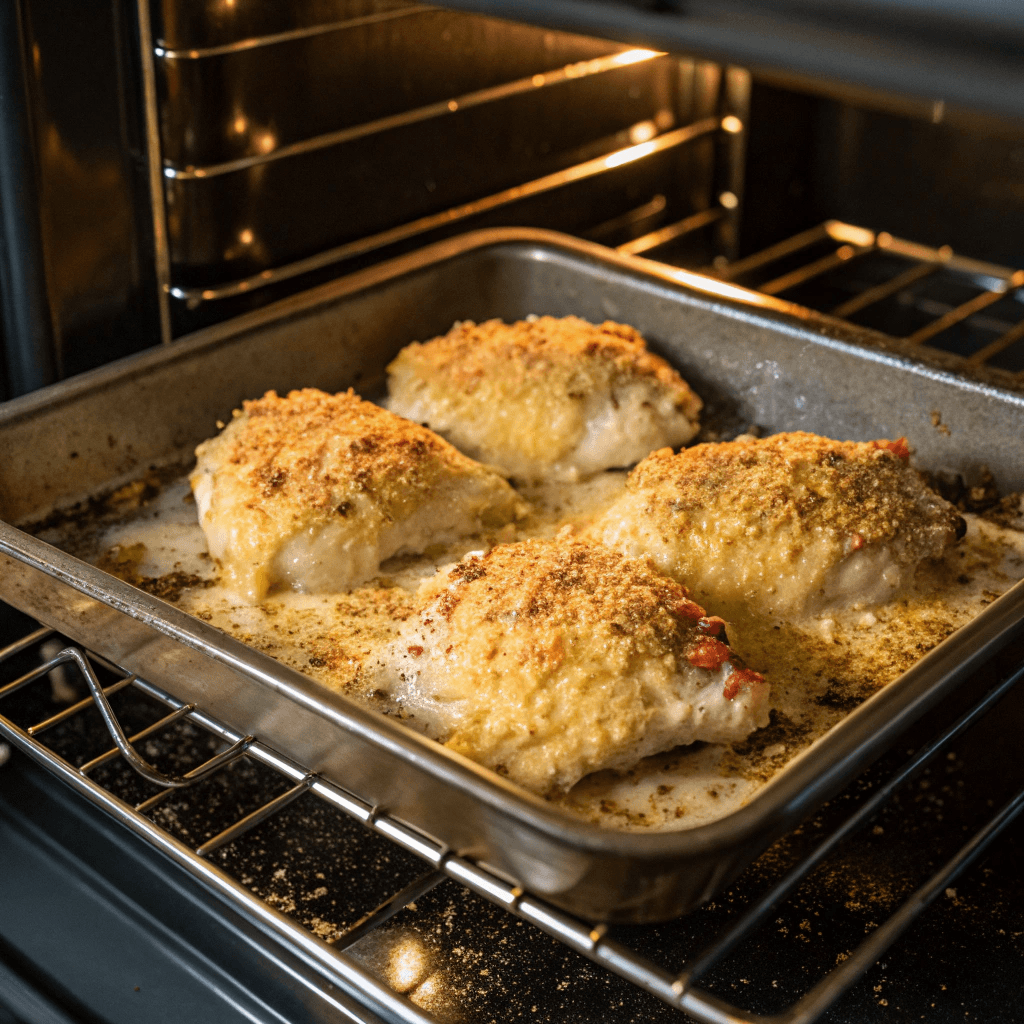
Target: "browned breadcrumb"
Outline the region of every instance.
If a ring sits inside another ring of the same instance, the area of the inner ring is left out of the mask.
[[[447,473],[473,473],[481,468],[433,432],[361,399],[353,390],[333,395],[309,387],[280,398],[272,389],[260,399],[243,402],[246,427],[232,436],[227,459],[234,475],[248,477],[254,496],[288,509],[297,519],[322,511],[344,517],[352,511],[336,500],[339,489],[355,497],[361,493],[370,496],[390,520],[404,519],[424,491],[435,488]]]
[[[443,591],[437,609],[446,619],[456,621],[465,640],[484,647],[499,643],[508,651],[510,640],[515,652],[508,655],[515,664],[522,657],[556,667],[569,649],[586,638],[589,646],[599,650],[614,665],[636,656],[669,653],[683,658],[708,638],[697,627],[704,613],[689,597],[685,587],[651,569],[644,561],[625,557],[602,547],[562,535],[557,542],[531,541],[497,546],[484,555],[471,557],[454,568],[447,580],[461,585]],[[516,629],[506,620],[513,609]],[[479,580],[486,581],[479,586],[467,586]]]
[[[140,543],[127,546],[116,545],[104,552],[97,562],[99,568],[155,596],[175,604],[187,590],[208,588],[214,584],[212,580],[204,579],[195,574],[177,571],[162,574],[154,577],[142,574],[137,569],[146,556],[145,545]]]
[[[547,316],[506,324],[496,318],[479,324],[469,320],[456,323],[446,335],[406,347],[399,359],[415,361],[434,374],[443,375],[448,385],[469,395],[491,376],[495,363],[502,365],[504,382],[510,389],[525,387],[529,381],[541,379],[550,384],[553,376],[566,384],[568,392],[589,390],[598,379],[652,378],[675,392],[679,406],[694,417],[703,403],[665,360],[649,352],[642,336],[634,327],[609,321],[597,326],[574,316],[559,318]]]
[[[659,444],[682,444],[695,434],[702,401],[666,361],[648,351],[643,338],[634,328],[609,321],[597,326],[576,317],[542,317],[506,324],[499,320],[457,322],[446,335],[407,346],[388,367],[391,409],[436,428],[465,452],[523,479],[574,479],[574,471],[585,475],[606,468],[631,464]],[[590,430],[616,432],[608,421],[617,417],[618,435],[613,444],[606,436],[601,455],[579,448]],[[643,450],[632,449],[642,435]],[[650,432],[657,439],[647,445]]]
[[[211,555],[218,561],[231,588],[251,602],[260,600],[275,582],[313,591],[342,590],[371,578],[382,560],[407,545],[418,551],[433,540],[445,540],[502,525],[523,513],[524,504],[500,474],[471,460],[433,432],[357,397],[353,391],[334,395],[305,388],[281,398],[272,390],[259,400],[247,401],[222,433],[197,447],[197,466],[191,479]],[[433,537],[424,536],[428,520]]]
[[[648,563],[575,538],[566,530],[556,538],[499,545],[483,555],[473,555],[426,583],[421,594],[425,603],[390,650],[381,685],[426,719],[428,732],[457,751],[495,770],[501,764],[511,779],[539,794],[570,786],[587,773],[601,768],[628,768],[647,754],[698,738],[721,741],[739,738],[767,719],[767,685],[718,638],[724,624],[705,615],[680,584],[654,571]]]
[[[963,534],[965,524],[955,509],[926,488],[919,475],[905,462],[906,442],[843,442],[797,431],[754,440],[699,445],[676,454],[663,448],[642,461],[629,476],[625,493],[593,527],[596,537],[630,554],[647,553],[661,569],[684,581],[701,601],[720,614],[739,614],[750,602],[771,612],[801,614],[809,601],[834,601],[836,588],[842,588],[841,599],[850,605],[857,601],[856,586],[868,591],[888,569],[896,585],[905,568],[939,554]],[[869,555],[876,560],[853,584],[836,576],[841,564],[854,564],[854,555],[864,564]]]
[[[843,442],[804,432],[781,433],[748,443],[727,442],[696,446],[676,454],[663,448],[638,465],[627,481],[628,491],[651,491],[653,500],[668,508],[682,526],[688,513],[717,505],[728,515],[739,513],[752,525],[775,531],[790,527],[804,534],[822,528],[842,534],[858,533],[866,544],[909,532],[919,547],[931,553],[937,536],[943,540],[958,531],[961,520],[953,508],[941,508],[926,518],[919,514],[921,488],[918,476],[893,451],[874,442]]]

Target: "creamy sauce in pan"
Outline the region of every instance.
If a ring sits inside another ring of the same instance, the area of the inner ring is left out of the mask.
[[[650,757],[627,773],[598,772],[551,800],[572,814],[610,828],[643,832],[688,829],[722,817],[742,806],[782,767],[865,699],[900,675],[929,650],[967,622],[1024,575],[1024,515],[1004,514],[1000,523],[967,514],[968,535],[940,561],[923,565],[910,592],[894,602],[795,624],[774,626],[761,618],[732,621],[727,630],[732,647],[771,682],[772,722],[742,742],[730,746],[699,743]],[[44,530],[39,536],[88,559],[339,692],[383,713],[402,715],[376,692],[366,669],[414,609],[414,592],[422,579],[470,551],[509,540],[549,536],[567,522],[582,528],[620,494],[626,473],[606,472],[583,484],[549,484],[520,489],[535,510],[523,524],[432,551],[426,556],[392,558],[369,585],[341,594],[272,593],[260,606],[240,605],[217,581],[186,479],[130,486],[83,530],[80,523]]]

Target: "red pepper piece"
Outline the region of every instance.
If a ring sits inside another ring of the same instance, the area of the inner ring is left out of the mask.
[[[707,638],[698,641],[691,649],[687,655],[688,662],[695,667],[709,669],[716,669],[732,658],[732,653],[727,645],[718,640],[711,638]]]
[[[700,619],[697,623],[697,630],[709,636],[718,636],[722,631],[726,624],[724,620],[717,616],[707,616]]]
[[[877,440],[872,442],[875,447],[887,450],[891,452],[903,461],[909,461],[910,453],[909,445],[906,436],[893,440]]]
[[[680,618],[695,621],[701,620],[705,615],[705,610],[698,604],[686,598],[677,602],[673,609],[674,613]]]
[[[723,696],[728,700],[734,700],[742,688],[748,688],[763,681],[764,676],[750,669],[744,668],[733,671],[727,679],[723,691]]]

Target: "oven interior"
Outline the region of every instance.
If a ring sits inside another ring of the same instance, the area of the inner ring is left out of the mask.
[[[19,63],[24,116],[6,130],[31,157],[16,168],[33,205],[16,224],[8,206],[3,231],[23,244],[23,284],[4,278],[4,392],[7,397],[251,310],[378,261],[471,228],[513,225],[553,227],[645,258],[705,272],[871,328],[926,361],[1017,390],[1024,376],[1024,132],[1020,122],[946,101],[669,53],[653,48],[409,3],[337,0],[282,5],[234,2],[80,5],[25,1],[5,42],[4,64]],[[1024,652],[1018,642],[976,676],[844,794],[758,861],[723,897],[673,924],[604,930],[564,917],[458,857],[432,850],[351,795],[321,787],[258,743],[193,790],[168,791],[143,782],[119,757],[74,661],[40,672],[66,645],[12,611],[4,612],[0,716],[81,771],[87,802],[19,752],[0,770],[5,884],[0,887],[0,1019],[488,1020],[492,1019],[721,1020],[791,1012],[800,1020],[1013,1020],[1024,922],[1013,744],[1024,706],[1013,686]],[[186,773],[237,737],[94,658],[91,663],[128,735],[167,772]],[[193,854],[139,841],[98,807],[106,790]],[[983,508],[998,498],[980,465],[973,479],[948,483],[964,507]],[[998,712],[954,724],[986,698],[997,686]],[[886,810],[869,802],[899,778]],[[202,875],[202,862],[223,870],[233,885]]]
[[[70,0],[21,0],[4,36],[4,62],[24,103],[3,141],[5,177],[23,205],[4,214],[8,248],[19,251],[18,274],[4,281],[5,382],[7,397],[240,313],[443,237],[484,226],[537,226],[559,230],[659,261],[726,277],[1012,374],[1024,371],[1018,267],[1024,264],[1024,128],[999,109],[999,90],[987,110],[957,105],[957,76],[945,83],[950,95],[900,92],[769,65],[754,69],[586,35],[396,0],[306,0],[286,5],[226,0],[110,1],[86,15]],[[586,26],[607,5],[579,3],[563,16]],[[815,235],[804,233],[832,221],[863,230]],[[831,30],[838,65],[846,34]],[[686,21],[668,13],[650,31]],[[499,1],[466,5],[506,10]]]

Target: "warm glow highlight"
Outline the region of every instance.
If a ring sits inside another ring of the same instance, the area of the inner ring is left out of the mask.
[[[664,52],[638,48],[625,51],[619,54],[614,55],[612,59],[615,64],[621,66],[629,65],[652,59],[657,57],[664,56]]]
[[[618,167],[648,155],[655,151],[656,147],[653,141],[649,141],[619,151],[611,154],[605,158],[605,167],[610,168]]]
[[[389,961],[389,984],[399,992],[407,992],[419,983],[427,969],[427,961],[426,952],[419,941],[412,937],[404,939],[391,951]]]
[[[629,138],[632,143],[641,143],[651,140],[657,133],[657,126],[652,120],[647,120],[638,123],[632,126],[629,131]]]

